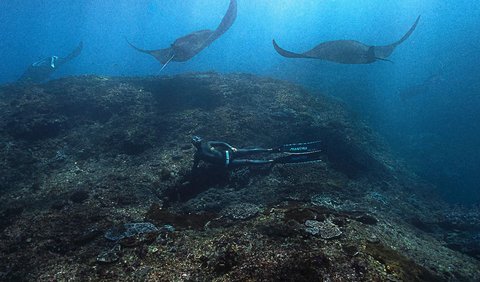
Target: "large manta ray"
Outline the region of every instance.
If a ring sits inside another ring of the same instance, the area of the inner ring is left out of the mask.
[[[273,39],[273,44],[276,51],[282,56],[290,58],[305,58],[326,60],[344,64],[369,64],[374,62],[377,60],[387,60],[386,58],[390,56],[396,47],[406,40],[414,31],[419,21],[420,15],[408,32],[398,41],[386,46],[370,46],[355,40],[338,40],[325,42],[318,45],[309,51],[299,54],[282,49]]]
[[[227,31],[235,21],[237,14],[237,5],[236,0],[230,0],[229,8],[218,27],[214,30],[200,30],[179,38],[174,41],[169,48],[154,50],[147,50],[141,49],[128,42],[132,47],[138,51],[149,54],[156,58],[159,62],[163,64],[162,71],[170,61],[181,62],[187,61],[207,47]]]

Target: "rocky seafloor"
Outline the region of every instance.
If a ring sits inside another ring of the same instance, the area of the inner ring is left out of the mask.
[[[244,74],[199,73],[171,77],[117,78],[91,76],[66,78],[39,85],[10,85],[0,87],[0,280],[11,281],[347,281],[480,281],[480,217],[478,211],[450,207],[435,197],[435,188],[409,172],[401,162],[392,158],[386,146],[368,127],[346,111],[341,102],[281,81]],[[194,134],[209,140],[222,140],[239,147],[259,146],[270,147],[289,143],[322,140],[322,160],[311,163],[239,168],[230,171],[202,163],[198,170],[192,170],[194,148],[189,141]]]

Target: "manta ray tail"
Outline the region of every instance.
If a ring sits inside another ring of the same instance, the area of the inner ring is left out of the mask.
[[[395,63],[391,60],[384,58],[375,57],[376,60],[386,61],[391,63],[393,64]]]
[[[170,59],[163,65],[159,72],[159,73],[163,71],[163,69],[167,68],[166,67],[175,56],[176,55],[172,55]]]
[[[308,57],[302,54],[294,53],[281,48],[276,42],[275,40],[272,40],[273,45],[275,49],[281,56],[289,58],[306,58]]]

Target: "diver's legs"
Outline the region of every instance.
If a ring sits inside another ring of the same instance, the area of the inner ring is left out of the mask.
[[[236,157],[240,156],[244,156],[252,154],[263,153],[269,153],[273,152],[273,149],[255,148],[251,148],[253,149],[237,149],[234,153],[234,154]]]
[[[236,166],[255,165],[261,165],[270,164],[274,163],[274,160],[259,160],[241,159],[236,159],[231,161],[230,166]]]

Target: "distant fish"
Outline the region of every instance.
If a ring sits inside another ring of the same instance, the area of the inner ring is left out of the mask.
[[[318,59],[330,61],[343,64],[369,64],[379,60],[384,60],[388,61],[386,58],[390,56],[396,47],[406,40],[414,31],[419,21],[420,15],[408,32],[398,41],[392,44],[384,46],[370,46],[360,42],[352,40],[338,40],[325,42],[318,45],[309,51],[302,53],[295,53],[282,49],[273,39],[273,44],[276,51],[282,56],[290,58],[303,58]]]
[[[227,31],[231,27],[235,20],[237,15],[237,5],[236,0],[231,0],[227,11],[220,24],[215,30],[200,30],[179,38],[174,41],[169,48],[154,50],[146,50],[138,48],[131,43],[127,41],[132,47],[138,51],[149,54],[156,58],[163,66],[161,70],[163,70],[169,62],[173,61],[178,62],[183,62],[187,61],[203,50]]]
[[[401,100],[405,101],[414,97],[417,96],[423,95],[430,92],[431,91],[441,84],[444,80],[444,78],[442,74],[438,73],[428,77],[426,80],[419,84],[417,84],[407,87],[406,88],[399,91],[398,94]]]
[[[48,79],[53,72],[66,63],[78,56],[81,52],[83,48],[83,42],[80,42],[78,46],[68,55],[64,58],[56,56],[47,57],[30,65],[28,68],[18,80],[18,82],[27,83],[39,83],[44,81]]]

